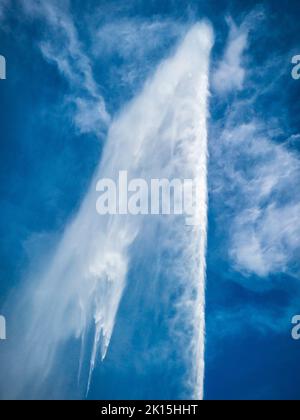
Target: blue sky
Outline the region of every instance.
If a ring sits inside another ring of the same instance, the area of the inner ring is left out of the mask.
[[[0,228],[0,313],[6,315],[9,328],[10,321],[7,303],[9,296],[19,290],[29,273],[39,273],[60,242],[66,226],[79,209],[101,157],[111,122],[140,91],[162,61],[172,54],[182,37],[195,22],[205,19],[213,26],[215,40],[210,65],[209,148],[208,188],[209,192],[206,309],[206,338],[204,395],[206,399],[298,399],[300,386],[297,370],[300,347],[291,337],[291,318],[300,311],[299,259],[300,251],[300,179],[299,148],[300,82],[291,78],[291,57],[300,53],[299,2],[253,1],[129,0],[125,6],[123,1],[66,1],[54,2],[27,0],[21,1],[0,0],[0,53],[7,59],[7,80],[0,82],[1,129],[0,178],[1,207]],[[161,290],[155,284],[149,293],[157,259],[155,245],[157,232],[145,231],[149,246],[145,258],[137,243],[131,251],[137,258],[130,267],[128,283],[121,301],[107,357],[95,370],[88,398],[179,398],[183,396],[181,379],[188,366],[180,358],[175,346],[164,355],[162,351],[168,344],[168,325],[167,286]],[[65,371],[79,355],[71,341],[67,348],[69,361],[62,358]],[[76,376],[70,373],[66,396],[77,397]],[[4,392],[7,378],[1,377],[0,392]],[[0,355],[10,343],[0,344]]]

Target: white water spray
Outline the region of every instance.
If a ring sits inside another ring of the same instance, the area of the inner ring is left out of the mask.
[[[106,356],[124,289],[130,264],[135,257],[129,249],[142,232],[146,223],[160,223],[165,234],[164,244],[152,246],[169,247],[170,253],[177,256],[166,269],[177,287],[181,286],[183,292],[176,302],[176,314],[170,322],[170,332],[176,336],[176,342],[187,365],[186,386],[190,397],[203,398],[204,357],[204,315],[205,263],[207,219],[207,132],[206,127],[207,113],[209,56],[212,43],[211,29],[205,24],[197,24],[190,30],[174,55],[160,65],[153,77],[146,84],[143,90],[123,111],[111,125],[102,161],[91,188],[84,200],[79,212],[67,229],[51,261],[45,266],[42,274],[27,281],[20,298],[11,305],[25,313],[23,328],[26,332],[19,347],[11,349],[8,358],[7,388],[3,392],[10,397],[40,397],[43,387],[64,356],[63,347],[72,339],[82,339],[81,365],[86,354],[87,338],[94,324],[94,343],[91,351],[88,388],[91,382],[98,355],[103,360]],[[177,221],[174,217],[142,217],[129,215],[99,216],[95,208],[97,197],[95,186],[98,178],[118,179],[119,170],[127,170],[130,178],[168,178],[194,179],[200,196],[197,226],[186,227],[183,218]]]

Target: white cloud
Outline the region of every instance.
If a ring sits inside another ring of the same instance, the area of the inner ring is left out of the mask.
[[[248,44],[248,29],[244,26],[238,28],[235,24],[232,19],[228,19],[229,31],[229,35],[223,58],[222,60],[213,74],[212,79],[212,85],[214,90],[219,93],[224,94],[233,90],[242,90],[246,72],[243,66],[243,56]]]
[[[5,18],[6,13],[6,9],[9,4],[10,0],[1,0],[0,5],[0,22],[2,22]]]
[[[293,276],[300,272],[300,267],[298,262],[300,222],[299,214],[300,192],[298,185],[300,178],[300,158],[292,147],[298,139],[298,135],[289,135],[287,126],[283,127],[284,112],[278,108],[279,118],[274,106],[275,115],[265,118],[255,112],[258,102],[276,89],[280,89],[280,77],[288,71],[285,61],[276,57],[266,58],[261,64],[255,61],[247,54],[247,46],[253,41],[252,36],[258,43],[262,32],[257,27],[257,22],[264,22],[264,9],[258,8],[246,17],[239,28],[229,19],[230,33],[223,60],[213,77],[216,99],[227,107],[222,119],[213,121],[211,132],[212,167],[211,172],[212,193],[221,213],[217,217],[219,221],[221,234],[226,236],[225,246],[233,267],[245,275],[254,274],[262,278],[277,273],[287,273]],[[236,94],[229,101],[227,96],[222,95],[233,89],[237,89]],[[244,61],[250,63],[246,79],[242,66]],[[288,138],[286,142],[277,142],[285,133]],[[246,280],[239,278],[247,286],[252,287]],[[270,115],[266,109],[265,115]],[[270,76],[276,74],[275,79]]]
[[[288,138],[286,142],[287,146],[292,146],[290,147],[298,146],[300,143],[300,134],[294,134],[292,135]]]
[[[153,72],[155,65],[164,57],[169,46],[176,44],[188,29],[187,26],[170,19],[162,19],[156,18],[152,20],[139,18],[122,18],[103,21],[102,14],[91,29],[93,33],[92,37],[93,51],[94,56],[99,60],[110,60],[110,70],[113,75],[113,82],[118,86],[124,86],[127,92],[141,87],[144,82]],[[115,62],[119,63],[114,65]]]
[[[271,135],[277,131],[274,126],[269,127],[268,123],[254,119],[243,124],[244,115],[248,105],[237,99],[230,107],[224,128],[219,127],[214,135],[219,141],[214,146],[215,173],[213,175],[213,183],[214,193],[226,207],[227,211],[219,219],[228,217],[231,221],[228,227],[229,243],[229,254],[235,269],[245,273],[253,273],[262,277],[281,272],[295,273],[297,260],[300,250],[299,246],[300,228],[300,192],[298,186],[300,178],[300,163],[296,154],[283,145],[275,143]]]
[[[100,134],[103,130],[103,117],[106,113],[103,101],[98,98],[90,99],[76,98],[72,100],[76,104],[76,109],[74,119],[76,126],[80,128],[81,133],[96,133]],[[104,119],[105,119],[107,124],[109,120],[108,117]]]
[[[249,212],[247,209],[235,219],[236,226],[235,226],[232,240],[231,255],[235,262],[236,268],[248,272],[252,272],[262,277],[266,277],[270,274],[280,272],[289,272],[289,266],[293,261],[297,261],[297,255],[300,255],[300,225],[299,221],[300,209],[300,202],[276,207],[275,202],[265,209],[256,212],[256,218],[249,217]]]
[[[104,128],[107,127],[110,121],[110,117],[106,109],[105,101],[97,84],[94,78],[91,62],[85,51],[84,45],[80,42],[75,24],[72,19],[72,15],[69,9],[69,2],[65,1],[60,2],[54,1],[53,2],[32,0],[22,0],[23,9],[26,14],[32,18],[41,20],[47,26],[47,37],[39,42],[40,48],[43,55],[46,60],[55,64],[60,72],[69,83],[72,93],[68,96],[68,100],[73,102],[76,108],[76,112],[74,117],[74,121],[80,131],[85,133],[90,132],[100,136]],[[89,111],[89,107],[93,107]]]
[[[147,53],[161,47],[161,43],[164,42],[163,37],[167,38],[176,37],[183,31],[184,27],[177,22],[168,19],[160,20],[147,21],[139,19],[121,19],[119,20],[106,22],[100,25],[94,38],[94,51],[96,55],[110,55],[116,53],[125,58],[134,59],[143,59]]]

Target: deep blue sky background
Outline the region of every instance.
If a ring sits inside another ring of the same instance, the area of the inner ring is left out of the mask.
[[[255,169],[255,164],[247,154],[247,144],[235,153],[220,156],[219,139],[229,117],[237,125],[259,120],[266,125],[258,130],[270,137],[271,144],[281,145],[299,160],[300,106],[300,82],[291,78],[291,57],[300,52],[300,3],[295,0],[285,2],[272,0],[261,2],[250,1],[132,0],[125,3],[117,1],[86,1],[72,0],[71,9],[81,41],[91,53],[91,31],[103,21],[172,19],[180,26],[203,18],[210,19],[217,39],[213,51],[212,74],[222,59],[229,31],[225,18],[230,16],[239,27],[251,12],[256,11],[249,21],[249,40],[243,64],[246,74],[242,89],[221,94],[212,88],[210,108],[210,162],[209,174],[210,196],[207,283],[207,314],[205,398],[210,399],[279,399],[300,398],[299,343],[291,340],[291,317],[300,311],[299,255],[297,245],[291,251],[285,237],[282,245],[291,254],[282,270],[277,266],[261,276],[256,270],[245,270],[233,262],[229,252],[230,238],[233,234],[231,223],[237,217],[227,197],[240,194],[239,190],[231,189],[230,181],[219,168],[240,165],[240,172]],[[40,52],[39,41],[52,36],[40,19],[32,19],[23,13],[18,3],[0,1],[5,7],[5,18],[0,19],[0,53],[7,59],[7,81],[0,81],[0,297],[0,309],[10,292],[16,287],[30,264],[42,249],[54,246],[71,216],[76,212],[99,160],[106,133],[81,132],[72,118],[73,106],[65,99],[73,89],[52,63],[46,61]],[[163,37],[141,57],[123,57],[119,54],[92,54],[94,74],[110,114],[114,115],[139,89],[161,59],[171,51],[178,38],[176,33]],[[130,309],[130,292],[126,290],[107,362],[97,371],[90,398],[135,398],[141,385],[152,394],[159,377],[159,370],[146,377],[134,370],[129,361],[118,370],[117,360],[126,356],[122,350],[122,326],[126,324],[126,315]],[[292,202],[300,180],[291,175],[285,197],[278,188],[268,199],[278,203]],[[132,70],[135,65],[138,69],[131,81],[126,80],[117,69]],[[225,185],[220,196],[216,187],[222,179]],[[235,106],[239,109],[238,115],[230,115]],[[235,199],[242,203],[246,198],[242,194]],[[151,322],[145,313],[143,323]],[[252,96],[251,104],[244,103]]]

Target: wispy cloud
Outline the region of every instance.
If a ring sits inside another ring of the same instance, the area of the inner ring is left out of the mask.
[[[0,17],[1,19],[4,15],[5,9],[7,5],[9,0],[2,0],[2,2],[0,4]]]
[[[299,214],[300,196],[297,182],[300,178],[300,164],[298,155],[293,148],[287,146],[298,137],[290,135],[281,109],[274,109],[275,114],[271,115],[265,111],[265,117],[256,113],[255,109],[262,97],[271,94],[279,83],[282,72],[288,71],[284,61],[279,63],[277,58],[266,58],[264,62],[257,64],[248,53],[244,59],[250,64],[247,79],[235,86],[238,90],[243,87],[242,91],[238,92],[230,99],[223,96],[223,86],[233,87],[229,78],[228,84],[217,86],[217,93],[222,94],[214,100],[223,104],[225,110],[222,120],[215,119],[212,129],[212,136],[214,140],[211,146],[212,152],[212,195],[225,206],[218,218],[230,220],[226,235],[229,248],[229,257],[235,269],[246,275],[253,274],[263,277],[278,273],[288,273],[293,276],[300,270],[296,256],[299,252],[300,219],[296,216]],[[244,35],[237,44],[246,46],[246,32],[253,24],[254,13],[247,17],[241,26]],[[234,38],[239,40],[240,30],[233,28]],[[279,143],[278,139],[285,136],[288,141]],[[245,68],[240,68],[241,62],[239,61],[240,74],[245,74]],[[276,68],[280,69],[274,78],[273,73]],[[251,285],[245,279],[245,284]]]
[[[229,228],[230,240],[230,257],[234,263],[236,269],[255,274],[263,277],[274,273],[291,271],[289,267],[296,261],[296,256],[299,251],[299,242],[300,222],[297,216],[299,212],[300,199],[296,180],[300,178],[300,164],[295,154],[281,145],[276,144],[268,134],[268,129],[264,122],[253,120],[245,124],[238,125],[234,114],[228,117],[226,128],[220,134],[220,142],[219,146],[222,151],[218,156],[223,161],[222,170],[226,184],[216,184],[217,193],[224,194],[225,202],[229,207],[232,220]],[[235,105],[241,110],[241,102]]]
[[[130,98],[140,91],[146,79],[150,77],[161,60],[165,58],[189,28],[188,26],[170,18],[144,18],[134,17],[130,18],[122,17],[115,17],[108,20],[103,14],[102,9],[95,17],[90,29],[92,42],[92,52],[96,62],[106,63],[107,69],[100,69],[104,72],[107,83],[107,88],[113,90],[118,90],[120,97],[121,106]]]
[[[151,20],[121,18],[100,23],[94,37],[94,53],[97,55],[112,55],[117,54],[125,59],[142,60],[148,55],[155,52],[156,48],[161,48],[161,44],[180,35],[187,26],[170,19],[160,19],[158,18]]]
[[[8,8],[10,5],[11,0],[1,0],[0,5],[0,23],[4,22],[5,20]]]
[[[214,73],[212,79],[212,86],[215,91],[221,94],[224,94],[236,89],[240,91],[243,87],[246,71],[243,65],[243,55],[248,45],[248,28],[244,26],[238,28],[231,18],[227,18],[227,22],[229,27],[229,34],[223,58]]]
[[[67,99],[73,103],[75,107],[74,121],[79,130],[83,133],[93,133],[100,136],[107,127],[110,121],[110,117],[107,111],[104,99],[100,89],[94,78],[92,66],[90,59],[85,51],[85,47],[79,39],[76,27],[72,15],[69,2],[65,1],[61,2],[55,1],[51,2],[45,1],[27,0],[22,0],[23,11],[30,17],[34,19],[39,19],[47,28],[47,37],[39,41],[39,45],[42,53],[46,60],[56,65],[59,71],[69,83],[71,92]]]

